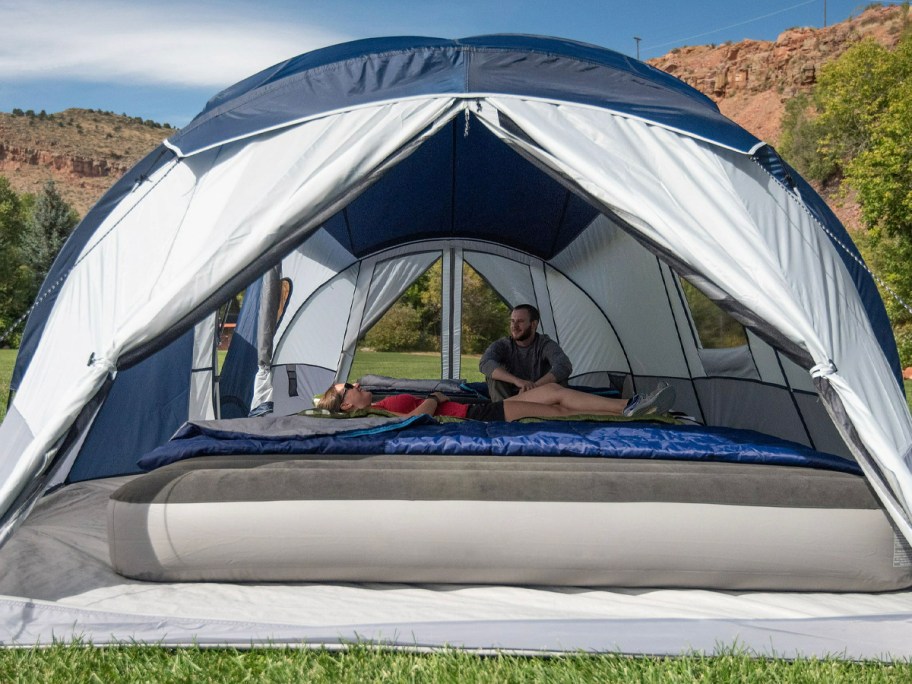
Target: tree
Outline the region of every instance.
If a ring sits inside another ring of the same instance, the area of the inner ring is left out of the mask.
[[[902,236],[912,242],[912,78],[891,93],[891,101],[877,121],[871,125],[869,145],[847,165],[846,176],[847,183],[857,190],[863,219],[867,226],[881,229],[891,236]]]
[[[819,114],[816,124],[818,134],[817,145],[824,166],[828,166],[832,173],[841,173],[846,165],[867,149],[870,143],[873,129],[882,113],[890,106],[898,85],[909,75],[911,64],[905,64],[901,49],[891,51],[872,39],[867,39],[853,46],[840,57],[822,68],[814,93],[814,101]]]
[[[495,340],[509,333],[509,322],[510,310],[508,306],[476,271],[466,264],[464,270],[461,345],[463,353],[482,353]]]
[[[823,182],[842,177],[851,163],[871,146],[874,130],[882,116],[896,100],[899,87],[912,76],[912,34],[906,33],[892,51],[872,39],[866,39],[851,47],[837,59],[823,66],[810,100],[804,96],[798,96],[787,104],[783,115],[780,145],[783,155],[804,175]]]
[[[63,200],[53,181],[49,180],[45,184],[35,203],[26,224],[21,243],[23,261],[32,273],[33,285],[37,289],[43,281],[59,251],[79,220],[79,216],[72,207]]]
[[[422,338],[422,333],[420,329],[420,314],[418,310],[410,306],[400,298],[368,332],[364,338],[364,345],[377,351],[400,352],[398,351],[424,351],[427,344]]]
[[[29,271],[22,265],[21,252],[21,238],[25,228],[27,204],[11,188],[7,178],[0,176],[0,335],[4,334],[27,309],[34,293],[31,287]],[[14,346],[18,343],[18,337],[10,337],[3,344]]]
[[[702,349],[723,349],[732,348],[747,344],[748,340],[743,326],[734,319],[688,281],[681,279],[681,284]]]
[[[819,127],[816,112],[810,97],[802,94],[787,101],[784,108],[781,125],[782,131],[779,143],[779,149],[782,155],[804,177],[823,180],[832,172],[832,166],[823,163],[818,149]]]
[[[912,274],[909,269],[912,262],[912,241],[903,236],[889,235],[879,228],[874,228],[856,237],[857,244],[866,262],[875,273],[879,274],[885,283],[886,287],[881,286],[885,306],[892,325],[903,367],[912,365],[912,315],[896,297],[906,302],[912,302]],[[884,291],[887,287],[891,291]]]
[[[879,87],[882,91],[880,112],[868,122],[866,144],[845,166],[845,184],[856,190],[863,221],[868,230],[862,241],[866,259],[892,291],[882,292],[893,327],[903,365],[912,365],[912,314],[893,297],[894,293],[906,302],[912,301],[912,182],[912,40],[912,32],[907,32],[891,55],[890,77]]]
[[[364,345],[379,351],[439,351],[442,309],[442,262],[438,260],[415,281],[364,337]],[[461,347],[464,353],[480,353],[495,339],[508,333],[509,308],[474,270],[466,264],[463,276]]]

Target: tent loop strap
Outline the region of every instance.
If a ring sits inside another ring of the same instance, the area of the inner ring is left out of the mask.
[[[93,367],[99,367],[104,369],[108,375],[114,375],[117,370],[116,364],[106,357],[104,356],[97,355],[93,352],[90,357],[87,365]]]
[[[834,374],[838,371],[832,360],[828,360],[827,362],[820,363],[814,366],[810,370],[810,374],[812,378],[824,378]]]

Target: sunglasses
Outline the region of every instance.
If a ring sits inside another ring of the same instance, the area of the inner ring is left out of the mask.
[[[344,404],[345,400],[345,397],[348,391],[352,389],[354,389],[354,385],[350,383],[346,382],[343,387],[344,387],[342,395],[342,401]]]

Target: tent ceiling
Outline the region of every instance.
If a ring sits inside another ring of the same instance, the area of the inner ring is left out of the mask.
[[[574,239],[599,214],[594,208],[524,159],[498,139],[477,121],[471,120],[467,136],[463,117],[457,117],[327,223],[326,228],[335,239],[358,258],[401,243],[429,239],[464,238],[495,242],[517,249],[543,259],[550,259]]]

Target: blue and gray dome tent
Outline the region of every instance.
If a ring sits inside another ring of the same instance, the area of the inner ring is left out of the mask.
[[[28,323],[12,381],[14,396],[0,433],[0,540],[9,539],[45,490],[137,472],[137,457],[164,442],[185,419],[240,415],[267,396],[281,413],[298,411],[331,382],[348,376],[357,340],[434,261],[443,261],[442,377],[460,377],[461,269],[471,265],[509,303],[534,302],[542,312],[542,329],[563,344],[581,385],[621,377],[634,389],[648,389],[660,380],[675,384],[681,408],[711,425],[753,429],[857,460],[898,531],[912,541],[912,424],[904,398],[895,343],[877,289],[845,230],[815,192],[766,145],[721,115],[711,100],[667,74],[608,50],[560,39],[504,35],[451,40],[409,37],[357,41],[301,55],[248,78],[214,97],[194,120],[129,171],[85,217],[55,262]],[[268,351],[241,347],[256,334],[239,335],[221,379],[215,373],[216,308],[248,286],[247,306],[256,304],[261,277],[276,267],[295,284]],[[703,349],[681,290],[683,277],[747,327],[747,345],[725,351]]]

